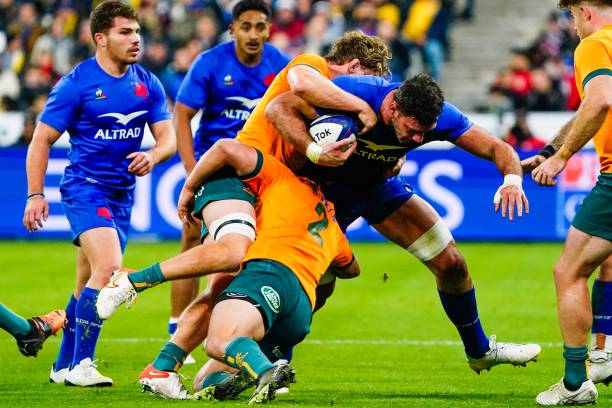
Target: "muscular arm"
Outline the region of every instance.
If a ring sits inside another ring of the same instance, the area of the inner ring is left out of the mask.
[[[549,145],[553,147],[555,151],[558,151],[567,136],[575,121],[575,117],[569,121],[562,127],[554,138],[550,141]],[[530,173],[537,167],[545,161],[548,156],[543,156],[541,152],[533,156],[527,158],[521,161],[521,165],[524,173]]]
[[[34,132],[32,141],[28,149],[26,161],[26,168],[28,188],[28,195],[35,193],[43,193],[44,189],[44,179],[48,164],[49,154],[50,147],[56,142],[62,133],[42,122],[38,122]],[[48,218],[48,204],[43,196],[36,196],[27,200],[24,214],[23,223],[27,230],[31,232],[42,228],[43,222]]]
[[[189,174],[196,165],[195,155],[193,145],[193,137],[191,125],[191,121],[198,111],[180,102],[176,102],[173,114],[173,124],[176,132],[177,142],[177,148],[179,156],[185,168],[187,174]]]
[[[307,148],[313,141],[308,132],[305,120],[309,121],[314,119],[318,116],[312,104],[308,103],[303,99],[289,92],[285,92],[276,97],[266,106],[265,113],[266,118],[270,121],[284,138],[295,147],[304,155],[306,155]],[[322,147],[321,154],[317,163],[323,166],[338,166],[344,163],[348,158],[353,150],[345,148],[352,142],[347,139],[341,141],[327,144]]]
[[[343,90],[326,78],[313,68],[306,65],[298,65],[289,69],[287,77],[291,92],[314,106],[347,112],[356,113],[364,126],[362,132],[366,132],[372,128],[376,123],[377,117],[369,105],[363,100]]]
[[[512,147],[478,126],[474,125],[462,135],[458,139],[455,144],[459,147],[481,158],[494,162],[500,172],[504,177],[504,182],[498,189],[494,197],[495,211],[498,211],[501,206],[502,217],[508,216],[511,221],[514,217],[514,209],[516,205],[518,217],[523,215],[523,205],[527,213],[529,210],[528,201],[522,189],[521,183],[522,179],[522,171],[520,162],[518,156]]]
[[[612,77],[607,75],[601,75],[593,78],[586,85],[584,98],[577,112],[572,124],[569,128],[562,144],[558,151],[533,171],[532,176],[537,183],[543,185],[552,185],[556,183],[555,178],[565,167],[570,158],[588,142],[598,131],[602,126],[612,105],[612,95],[610,91],[612,87]]]

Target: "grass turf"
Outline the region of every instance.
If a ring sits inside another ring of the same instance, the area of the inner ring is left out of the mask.
[[[419,262],[396,247],[388,244],[361,244],[353,246],[362,266],[363,275],[358,279],[340,282],[335,295],[315,318],[309,338],[296,348],[293,363],[296,369],[298,383],[294,384],[289,395],[280,396],[272,403],[276,406],[407,407],[510,407],[535,406],[535,395],[562,377],[563,364],[556,316],[554,290],[550,270],[561,250],[560,244],[469,244],[459,245],[468,262],[476,287],[481,319],[488,334],[496,334],[499,341],[538,342],[544,347],[540,360],[526,368],[499,366],[478,376],[468,368],[458,336],[441,308],[432,276]],[[59,346],[59,338],[50,339],[36,359],[21,357],[8,334],[0,331],[0,407],[75,406],[79,404],[90,407],[198,405],[211,403],[192,401],[168,401],[139,392],[138,374],[155,356],[166,340],[169,288],[168,283],[141,294],[131,311],[121,310],[105,324],[96,354],[100,371],[114,379],[115,385],[109,389],[75,389],[48,383],[48,372]],[[74,249],[70,244],[56,242],[26,243],[0,242],[0,257],[3,265],[0,277],[0,301],[22,315],[29,316],[64,306],[73,287]],[[126,254],[125,266],[138,268],[173,255],[179,249],[176,242],[147,244],[131,243]],[[599,406],[612,406],[612,390],[600,385]],[[248,392],[238,401],[214,405],[244,406]],[[182,373],[193,377],[198,366],[184,366]],[[202,349],[193,353],[199,363],[206,361]]]

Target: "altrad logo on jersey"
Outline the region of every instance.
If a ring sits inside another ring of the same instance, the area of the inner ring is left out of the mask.
[[[228,101],[235,101],[240,103],[245,109],[237,109],[227,108],[222,111],[221,115],[229,119],[245,121],[250,117],[251,112],[259,102],[262,98],[251,99],[239,96],[232,96],[224,98]]]
[[[132,127],[134,128],[114,129],[98,129],[93,139],[100,139],[111,140],[122,139],[139,138],[142,133],[142,127]],[[116,119],[115,123],[126,126],[134,119],[148,113],[147,109],[142,111],[138,111],[126,114],[115,112],[99,115],[98,118],[109,117]]]

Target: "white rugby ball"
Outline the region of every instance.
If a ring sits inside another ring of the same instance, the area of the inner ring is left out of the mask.
[[[328,143],[339,141],[350,137],[354,142],[359,131],[356,121],[350,116],[339,114],[330,114],[319,117],[310,124],[308,130],[311,137],[320,147]]]

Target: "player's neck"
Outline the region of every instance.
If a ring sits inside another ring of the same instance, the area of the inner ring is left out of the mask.
[[[250,67],[258,65],[261,61],[262,57],[262,53],[254,54],[248,54],[242,51],[236,46],[235,48],[235,52],[238,59],[243,65]]]
[[[116,61],[109,57],[105,52],[97,51],[95,55],[96,60],[101,69],[109,75],[115,77],[119,78],[123,76],[127,71],[129,67],[129,64],[120,63]]]
[[[348,75],[347,65],[340,65],[330,64],[328,61],[328,65],[329,73],[332,79],[338,76],[343,75]]]

